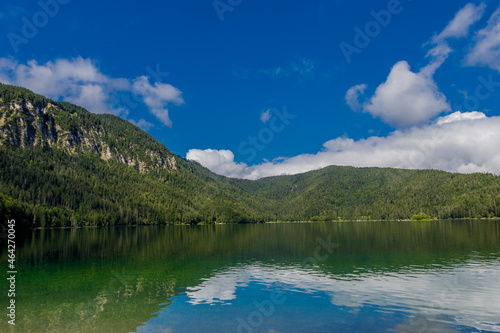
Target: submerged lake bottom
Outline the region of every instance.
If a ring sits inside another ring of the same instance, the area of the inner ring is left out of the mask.
[[[0,324],[1,332],[290,332],[500,332],[500,221],[478,220],[421,222],[347,222],[337,223],[124,227],[92,229],[38,230],[17,239],[16,326],[7,325],[4,319]],[[2,247],[2,270],[6,272],[7,252]],[[5,294],[0,298],[3,309],[7,306]],[[6,281],[2,281],[2,290],[8,290]]]

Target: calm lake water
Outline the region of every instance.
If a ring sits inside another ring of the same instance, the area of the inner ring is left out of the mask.
[[[15,331],[7,324],[3,313],[0,332],[325,332],[500,332],[500,221],[467,221],[415,222],[348,222],[342,223],[143,227],[36,231],[17,241],[18,268],[16,301],[17,314]],[[1,271],[6,272],[7,253],[2,239]],[[5,313],[7,284],[3,279],[0,300]]]

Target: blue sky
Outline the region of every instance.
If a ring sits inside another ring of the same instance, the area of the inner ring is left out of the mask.
[[[0,6],[0,81],[24,86],[52,98],[79,104],[96,113],[114,113],[141,126],[176,154],[196,160],[216,172],[235,177],[254,178],[307,171],[331,164],[436,169],[459,172],[491,172],[500,174],[500,152],[497,147],[500,110],[500,14],[498,1],[475,2],[434,0],[344,1],[340,0],[292,1],[229,0],[213,1],[138,1],[106,2],[69,0],[15,1],[6,0]]]

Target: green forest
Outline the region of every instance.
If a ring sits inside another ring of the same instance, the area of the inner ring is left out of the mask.
[[[272,177],[253,181],[227,178],[213,173],[195,162],[186,160],[174,154],[148,134],[132,124],[115,116],[93,114],[80,107],[50,100],[22,88],[0,84],[0,213],[4,225],[8,217],[26,228],[162,224],[247,223],[257,222],[290,221],[400,220],[407,219],[490,218],[500,216],[500,177],[489,174],[457,174],[431,170],[405,170],[381,168],[358,168],[333,166],[299,175]]]

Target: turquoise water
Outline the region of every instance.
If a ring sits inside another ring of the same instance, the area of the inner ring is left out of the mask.
[[[24,237],[18,237],[17,315],[15,330],[2,321],[0,331],[27,332],[403,332],[500,332],[500,221],[471,220],[466,221],[414,222],[360,222],[301,224],[280,224],[149,227],[36,231]],[[2,270],[6,271],[7,256],[2,242]],[[2,292],[2,307],[8,301]]]

